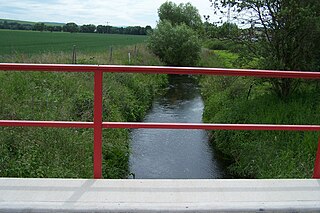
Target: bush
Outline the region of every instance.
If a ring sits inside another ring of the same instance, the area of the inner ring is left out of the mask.
[[[212,50],[228,50],[231,52],[236,53],[240,53],[244,51],[245,47],[243,44],[235,42],[231,40],[222,40],[218,39],[214,38],[216,39],[211,39],[204,42],[204,47],[205,47]]]
[[[208,41],[203,45],[206,47],[212,50],[227,50],[228,48],[227,44],[224,42],[218,39],[212,39]]]
[[[266,83],[253,86],[251,93],[249,92],[252,79],[241,77],[230,77],[214,76],[202,78],[202,83],[205,103],[204,118],[204,122],[215,123],[236,123],[291,124],[318,124],[320,119],[319,108],[320,97],[314,85],[307,83],[304,89],[284,101],[273,95],[266,89],[270,87]],[[237,177],[264,178],[310,178],[312,175],[317,145],[317,133],[313,132],[275,131],[212,131],[213,143],[218,150],[222,152],[234,162],[229,167],[229,171]]]
[[[192,66],[196,65],[200,57],[201,45],[199,39],[194,31],[184,24],[173,27],[170,22],[166,21],[161,21],[157,27],[151,35],[148,41],[148,45],[155,55],[157,55],[162,61],[168,65],[181,66]]]

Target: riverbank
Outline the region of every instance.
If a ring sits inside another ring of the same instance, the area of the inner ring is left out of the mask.
[[[278,97],[272,92],[270,83],[261,81],[254,78],[240,77],[209,76],[201,78],[202,92],[205,104],[204,116],[204,121],[210,123],[245,123],[268,124],[320,124],[320,105],[319,84],[315,81],[302,81],[298,90],[288,98],[284,99]],[[226,158],[232,162],[228,169],[234,176],[248,178],[311,178],[313,172],[315,156],[318,140],[318,133],[302,132],[266,131],[215,131],[211,133],[212,142],[216,148],[224,154]],[[218,50],[215,57],[219,59],[211,63],[218,63],[219,67],[233,68],[236,64],[236,60],[231,59],[237,57],[229,57],[224,54],[220,55]]]
[[[0,127],[0,177],[35,177],[92,178],[93,174],[93,134],[92,130],[78,129],[30,128],[10,128]],[[0,71],[0,119],[48,120],[93,121],[93,75],[85,73],[74,73],[4,72]],[[137,121],[142,119],[149,108],[157,91],[167,84],[167,77],[163,75],[121,74],[109,73],[104,75],[103,102],[103,121]],[[103,178],[125,178],[128,173],[128,164],[129,152],[128,135],[129,131],[125,129],[110,130],[103,130]],[[128,51],[136,49],[138,53],[131,59],[131,63],[147,65],[160,65],[159,60],[149,53],[143,45],[122,48],[114,52],[113,59],[113,64],[128,64]],[[34,63],[70,63],[70,55],[62,53],[48,53],[29,56],[20,54],[9,58],[2,58],[3,62]],[[87,64],[109,64],[109,57],[105,54],[80,53],[77,61]]]

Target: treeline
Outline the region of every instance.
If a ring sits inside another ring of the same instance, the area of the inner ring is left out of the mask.
[[[19,30],[33,30],[33,25],[31,24],[21,24],[17,22],[13,22],[1,21],[0,24],[0,29],[4,29]]]
[[[18,22],[14,22],[2,21],[0,24],[0,29],[21,30],[45,31],[56,32],[66,32],[75,33],[79,32],[84,33],[89,33],[112,34],[118,34],[141,35],[146,35],[149,30],[152,30],[151,26],[142,27],[140,26],[118,27],[106,25],[100,25],[96,26],[92,24],[82,25],[80,26],[76,24],[71,22],[61,26],[57,25],[47,25],[43,23],[27,24],[23,24]]]

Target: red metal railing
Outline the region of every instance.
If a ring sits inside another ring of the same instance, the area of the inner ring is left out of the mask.
[[[320,131],[320,125],[280,125],[258,124],[207,124],[185,123],[146,123],[124,122],[103,122],[102,117],[102,97],[103,75],[104,72],[138,73],[159,74],[191,74],[235,76],[247,76],[277,78],[293,78],[320,79],[320,72],[283,71],[260,70],[238,69],[202,68],[178,67],[141,66],[128,66],[106,65],[72,65],[50,64],[27,64],[5,63],[0,63],[0,71],[39,71],[62,72],[94,72],[94,122],[48,121],[35,121],[13,120],[0,120],[0,126],[21,127],[47,127],[70,128],[94,128],[94,178],[102,178],[102,128],[140,128],[173,129],[194,129],[217,130],[258,130],[291,131]],[[316,156],[313,178],[320,178],[320,138],[319,138],[317,155]]]

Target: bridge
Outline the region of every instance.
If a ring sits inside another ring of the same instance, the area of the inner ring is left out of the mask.
[[[320,72],[285,71],[229,69],[177,67],[139,66],[92,65],[31,64],[0,63],[0,71],[21,71],[26,72],[30,71],[49,72],[94,72],[94,117],[93,122],[47,121],[0,120],[0,126],[15,127],[84,128],[92,128],[94,132],[94,151],[93,155],[94,161],[94,179],[36,179],[0,178],[0,212],[54,212],[58,211],[69,212],[128,212],[165,211],[182,212],[186,211],[213,212],[222,212],[239,211],[243,212],[274,211],[293,212],[320,211],[320,140],[319,140],[313,175],[313,179],[301,179],[239,180],[235,179],[229,180],[118,180],[102,179],[102,128],[145,128],[168,129],[195,129],[218,130],[245,130],[260,131],[264,130],[281,131],[320,131],[320,125],[282,125],[260,124],[205,124],[183,123],[145,123],[123,122],[102,122],[102,97],[103,73],[108,72],[138,73],[157,74],[161,73],[170,74],[245,76],[276,78],[291,78],[320,79]]]

